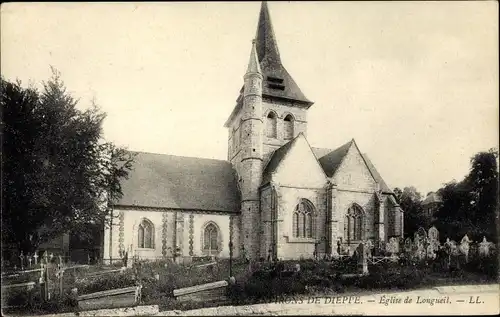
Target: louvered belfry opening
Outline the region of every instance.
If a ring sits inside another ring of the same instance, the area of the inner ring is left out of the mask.
[[[267,86],[272,89],[276,89],[279,90],[284,91],[285,89],[284,79],[270,76],[267,76]]]
[[[273,99],[278,98],[278,99],[291,101],[295,104],[308,107],[312,105],[312,102],[306,98],[294,80],[284,67],[282,63],[277,41],[271,19],[267,2],[263,1],[261,7],[256,35],[256,49],[263,76],[263,96]]]

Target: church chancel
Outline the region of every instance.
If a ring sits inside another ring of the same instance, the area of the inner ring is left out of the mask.
[[[304,94],[282,63],[267,4],[262,2],[255,39],[249,42],[251,46],[247,70],[243,77],[243,85],[233,110],[224,125],[228,130],[228,160],[218,160],[138,152],[129,179],[122,181],[123,197],[114,204],[113,212],[116,218],[112,227],[105,229],[103,261],[119,260],[126,251],[142,259],[158,259],[176,256],[183,257],[206,256],[229,257],[229,242],[233,247],[233,257],[244,255],[250,259],[268,258],[287,259],[311,258],[317,255],[336,255],[339,251],[352,254],[361,241],[377,246],[393,237],[400,238],[403,234],[403,212],[395,200],[395,196],[366,155],[361,152],[353,138],[337,149],[313,148],[307,140],[307,111],[314,104]]]

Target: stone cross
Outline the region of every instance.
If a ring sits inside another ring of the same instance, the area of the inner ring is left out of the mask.
[[[22,250],[19,256],[21,263],[21,270],[24,270],[24,258],[25,258]]]
[[[28,258],[29,267],[31,267],[32,261],[32,259],[30,255],[28,254],[27,260]]]
[[[37,252],[36,250],[33,256],[35,264],[35,265],[39,264],[37,262],[38,257]]]
[[[486,237],[483,236],[483,239],[481,243],[479,243],[479,255],[482,257],[487,257],[489,254],[491,243],[486,240]]]
[[[405,239],[404,246],[405,252],[410,253],[412,249],[412,244],[411,237],[410,239],[409,237]]]
[[[364,243],[360,243],[357,248],[356,250],[358,255],[358,270],[359,270],[361,274],[365,275],[368,274],[367,257],[366,249]]]
[[[461,252],[465,255],[466,261],[467,263],[468,261],[469,251],[469,247],[470,241],[466,233],[462,239],[461,241],[460,248]]]

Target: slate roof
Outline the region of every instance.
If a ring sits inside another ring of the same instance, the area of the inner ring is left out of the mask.
[[[438,193],[432,192],[423,200],[422,204],[425,205],[431,204],[434,203],[441,203],[442,201],[442,200]]]
[[[347,153],[353,141],[353,139],[336,149],[318,148],[312,148],[315,154],[328,177],[332,177],[337,169],[338,169],[344,157]],[[394,194],[390,188],[385,182],[377,170],[374,165],[368,157],[367,154],[363,153],[362,156],[367,166],[374,178],[380,185],[380,190],[384,193]]]
[[[263,0],[261,7],[256,35],[256,48],[263,76],[264,76],[263,85],[263,95],[271,96],[293,100],[309,106],[313,103],[308,99],[305,96],[291,76],[282,64],[273,27],[272,25],[267,2]],[[273,83],[281,84],[284,88],[283,90],[270,88]],[[272,77],[283,80],[283,83],[269,81],[268,77]]]
[[[271,180],[271,176],[285,156],[301,134],[300,134],[293,139],[289,141],[279,148],[273,151],[270,155],[267,163],[264,167],[262,184],[265,184]]]
[[[133,167],[128,179],[122,181],[123,197],[114,205],[121,206],[133,206],[211,211],[228,212],[240,212],[240,197],[237,182],[236,173],[228,161],[219,160],[139,152],[134,152],[137,153]]]
[[[275,98],[289,100],[293,101],[295,105],[308,108],[313,104],[303,93],[294,80],[283,65],[281,59],[274,30],[272,25],[267,2],[263,1],[261,7],[255,39],[256,43],[256,48],[261,70],[263,76],[262,89],[263,97]],[[227,127],[232,118],[238,113],[242,106],[242,99],[243,87],[237,99],[236,105],[226,122],[224,126]]]
[[[371,161],[368,157],[366,153],[362,153],[362,157],[363,157],[370,171],[374,177],[376,181],[380,184],[380,189],[383,193],[394,194],[394,193],[390,188],[385,182]]]
[[[343,159],[347,153],[353,141],[352,140],[347,143],[334,150],[327,154],[319,158],[319,162],[328,177],[332,177],[340,165]]]

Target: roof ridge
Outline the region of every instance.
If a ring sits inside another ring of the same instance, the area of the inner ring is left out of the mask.
[[[175,157],[184,158],[190,158],[203,160],[207,160],[223,162],[230,163],[229,161],[223,159],[219,159],[202,157],[191,156],[172,154],[164,153],[152,152],[142,151],[130,150],[126,150],[126,151],[135,153],[140,154],[149,154],[158,155]]]

